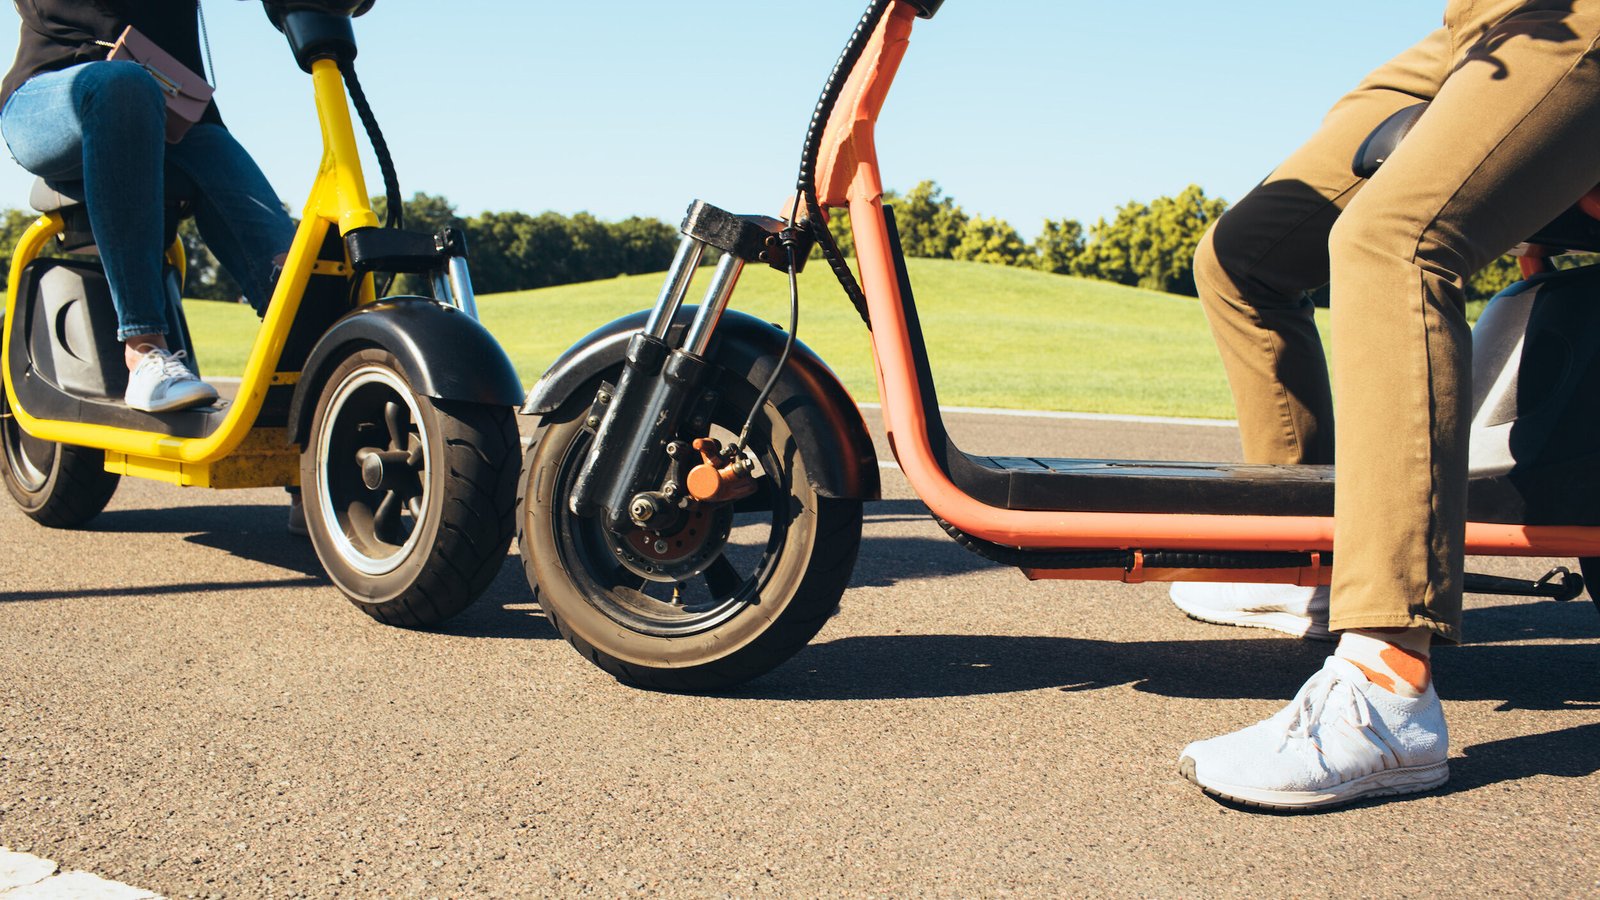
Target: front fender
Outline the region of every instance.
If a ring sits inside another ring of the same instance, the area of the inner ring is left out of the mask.
[[[820,358],[798,341],[770,399],[783,413],[800,446],[807,451],[806,468],[813,488],[822,496],[847,499],[876,500],[881,490],[876,453],[861,415],[849,393]],[[643,327],[648,313],[640,312],[613,321],[589,334],[559,357],[529,392],[520,412],[528,416],[552,413],[589,381],[622,365],[629,339]],[[707,355],[714,364],[767,377],[782,352],[788,336],[781,329],[747,314],[729,310],[720,319]],[[668,340],[676,345],[695,308],[682,308]]]
[[[353,350],[365,346],[379,347],[394,355],[408,383],[420,394],[436,399],[513,407],[523,400],[522,385],[502,347],[478,321],[458,310],[423,297],[395,297],[368,304],[342,317],[318,340],[304,366],[289,411],[290,441],[303,445],[323,383],[335,367]]]

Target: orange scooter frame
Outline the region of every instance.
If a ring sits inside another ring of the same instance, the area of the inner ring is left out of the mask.
[[[816,184],[821,207],[848,207],[867,308],[885,427],[901,469],[933,514],[968,535],[1008,547],[1212,551],[1285,551],[1311,553],[1311,564],[1301,568],[1143,568],[1136,552],[1134,568],[1028,569],[1029,576],[1146,581],[1197,580],[1328,583],[1332,571],[1324,556],[1333,546],[1333,517],[1050,511],[1001,508],[976,500],[953,482],[936,457],[923,400],[926,387],[919,383],[916,346],[906,316],[875,147],[875,126],[906,49],[919,8],[906,0],[894,0],[879,22],[848,81],[826,128],[818,161]],[[1600,527],[1519,525],[1472,522],[1467,525],[1466,546],[1469,555],[1592,557],[1600,555]]]
[[[680,247],[653,308],[603,325],[560,357],[531,390],[521,412],[540,418],[521,489],[522,558],[547,615],[579,653],[626,683],[663,690],[700,691],[729,687],[766,672],[805,645],[839,605],[860,547],[864,504],[880,496],[876,453],[859,411],[831,370],[796,338],[800,273],[816,244],[869,327],[886,429],[901,469],[940,523],[968,550],[1037,579],[1330,583],[1335,477],[1331,466],[1260,466],[1214,463],[984,457],[961,452],[945,430],[892,210],[884,206],[874,128],[919,16],[932,17],[942,0],[873,0],[826,85],[806,137],[794,203],[784,219],[734,215],[697,199],[684,217]],[[1473,337],[1494,383],[1489,424],[1475,424],[1467,547],[1475,554],[1573,556],[1600,577],[1600,453],[1590,385],[1600,375],[1600,267],[1541,276],[1489,304]],[[770,266],[790,275],[791,319],[787,330],[728,308],[745,265]],[[1466,590],[1571,600],[1583,592],[1584,579],[1561,567],[1537,582],[1466,574]],[[1517,380],[1525,360],[1560,363],[1561,376],[1524,408]],[[860,279],[821,223],[822,209],[850,210]],[[1597,336],[1566,356],[1523,353],[1525,336],[1546,333]],[[700,305],[684,303],[707,247],[722,254]],[[1571,246],[1562,232],[1544,229],[1545,244]],[[1588,242],[1600,252],[1600,222],[1594,222]]]

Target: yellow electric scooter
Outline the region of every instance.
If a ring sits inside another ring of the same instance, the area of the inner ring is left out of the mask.
[[[127,375],[105,276],[94,255],[87,214],[72,185],[36,185],[32,201],[41,214],[13,251],[5,309],[0,424],[3,481],[25,513],[46,527],[81,527],[105,507],[122,475],[213,489],[302,485],[307,527],[316,552],[333,581],[358,607],[385,623],[414,626],[438,623],[472,603],[499,570],[513,533],[519,446],[512,410],[522,399],[521,385],[504,351],[478,322],[462,236],[452,228],[435,235],[405,231],[394,168],[353,69],[356,47],[351,17],[364,0],[265,0],[268,16],[285,35],[301,68],[311,74],[324,148],[321,166],[233,401],[160,415],[130,410],[122,401]],[[369,204],[346,95],[347,88],[384,170],[389,222],[383,227]],[[170,345],[194,355],[179,301],[184,260],[179,241],[168,251]],[[376,297],[375,272],[430,275],[434,297]],[[169,238],[186,211],[184,197],[171,197],[168,210]],[[67,257],[41,258],[53,240]]]

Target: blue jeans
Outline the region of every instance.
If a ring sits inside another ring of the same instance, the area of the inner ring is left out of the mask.
[[[274,259],[289,249],[295,228],[257,164],[222,125],[196,124],[178,144],[165,142],[166,107],[160,87],[142,67],[128,61],[101,61],[34,76],[17,89],[0,112],[0,132],[19,165],[52,183],[82,181],[83,195],[119,319],[118,339],[169,332],[161,271],[164,249],[164,201],[167,179],[184,183],[202,238],[222,265],[233,275],[258,313],[264,313],[270,298]]]

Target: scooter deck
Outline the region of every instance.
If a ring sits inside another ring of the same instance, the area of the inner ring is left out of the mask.
[[[215,432],[227,414],[229,401],[220,400],[209,406],[176,412],[150,413],[133,410],[119,400],[76,397],[37,375],[16,380],[15,390],[25,409],[37,418],[62,421],[81,422],[180,438],[203,439]]]
[[[1334,515],[1334,466],[1325,465],[1267,465],[1182,461],[1148,461],[971,455],[962,451],[950,437],[942,421],[935,384],[892,210],[885,208],[929,440],[941,468],[954,485],[974,499],[1000,509],[1044,511],[1307,517],[1326,517]],[[1469,482],[1468,521],[1493,524],[1569,526],[1600,526],[1600,503],[1590,502],[1597,486],[1589,455],[1537,470],[1477,473]]]
[[[1221,463],[978,456],[962,452],[944,435],[946,473],[965,493],[987,504],[1005,509],[1143,513],[1169,513],[1179,509],[1188,514],[1238,515],[1332,516],[1334,508],[1334,467],[1322,465],[1254,465]],[[1511,474],[1475,476],[1469,483],[1468,520],[1485,523],[1539,525],[1600,525],[1600,510],[1586,503],[1564,502],[1549,509],[1532,507],[1524,498],[1541,493],[1522,489]]]

